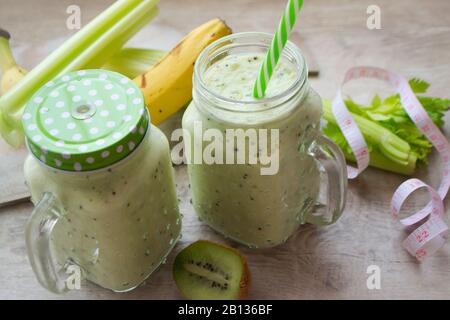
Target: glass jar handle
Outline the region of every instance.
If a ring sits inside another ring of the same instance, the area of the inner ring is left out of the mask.
[[[328,179],[327,186],[327,202],[325,206],[316,206],[316,210],[306,216],[304,221],[317,225],[328,225],[337,221],[343,212],[345,205],[347,189],[347,172],[345,158],[340,148],[332,141],[325,136],[321,135],[313,142],[308,150],[308,154],[315,158],[316,161],[320,163],[325,172]]]
[[[46,192],[34,209],[26,227],[26,242],[29,260],[37,279],[43,287],[54,293],[63,293],[67,291],[66,281],[64,280],[65,268],[59,268],[51,248],[51,234],[56,224],[62,215],[58,207],[56,198],[52,193]]]

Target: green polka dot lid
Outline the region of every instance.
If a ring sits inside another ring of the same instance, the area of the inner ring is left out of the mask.
[[[28,147],[37,159],[49,166],[66,171],[86,171],[104,168],[117,162],[129,155],[139,144],[143,139],[149,127],[149,116],[145,106],[141,90],[129,79],[117,73],[101,70],[84,70],[63,75],[49,82],[34,94],[26,106],[22,118]]]

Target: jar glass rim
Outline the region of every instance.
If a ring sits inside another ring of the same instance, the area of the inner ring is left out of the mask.
[[[257,46],[269,48],[271,44],[274,35],[269,33],[261,32],[242,32],[233,34],[223,37],[212,43],[202,51],[195,64],[194,69],[194,90],[200,89],[203,93],[217,101],[226,105],[234,105],[238,104],[247,106],[251,108],[243,108],[242,112],[264,111],[278,107],[287,101],[302,89],[307,81],[308,69],[304,58],[300,50],[295,44],[288,40],[281,56],[293,59],[298,70],[297,77],[291,86],[276,95],[256,100],[250,100],[244,101],[231,99],[221,95],[209,88],[204,81],[203,75],[206,70],[205,65],[221,53],[233,48]],[[264,110],[258,110],[250,107],[254,107],[264,104],[272,106],[269,108],[264,108]],[[217,108],[237,112],[238,110],[221,106]],[[237,40],[246,40],[246,42],[233,42]]]

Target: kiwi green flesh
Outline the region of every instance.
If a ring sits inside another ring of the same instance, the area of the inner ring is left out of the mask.
[[[175,260],[174,267],[174,277],[178,287],[184,296],[189,299],[214,300],[227,299],[227,300],[240,298],[241,294],[240,284],[246,270],[245,263],[240,255],[233,250],[208,241],[197,241],[179,253]]]

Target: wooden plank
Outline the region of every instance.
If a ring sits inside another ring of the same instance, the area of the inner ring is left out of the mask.
[[[176,172],[181,210],[184,214],[182,231],[183,237],[168,258],[167,262],[142,286],[131,292],[119,295],[100,288],[90,283],[83,282],[81,290],[75,290],[63,296],[54,295],[41,288],[35,279],[26,257],[26,250],[24,242],[24,227],[32,208],[32,204],[22,204],[9,208],[0,209],[0,243],[5,244],[0,247],[0,299],[24,298],[29,299],[174,299],[180,297],[172,278],[172,264],[177,252],[190,243],[199,239],[207,239],[227,244],[237,248],[247,257],[253,278],[249,299],[344,299],[381,298],[393,299],[406,298],[446,298],[450,293],[450,287],[446,284],[450,278],[448,266],[450,262],[449,244],[436,255],[431,257],[422,265],[416,262],[397,245],[403,234],[392,219],[386,216],[389,195],[370,192],[373,188],[366,185],[381,174],[376,170],[371,170],[358,185],[352,185],[349,194],[349,203],[346,214],[336,225],[324,228],[304,226],[285,244],[279,247],[260,251],[249,249],[226,240],[199,221],[190,203],[190,190],[185,166],[178,166]],[[366,286],[366,268],[372,264],[380,266],[382,279],[382,290],[368,290]],[[373,187],[380,188],[385,187],[381,180]]]
[[[27,153],[24,147],[17,150],[10,147],[1,139],[0,140],[0,202],[0,207],[14,204],[23,201],[27,201],[30,195],[25,184],[23,173],[23,162]]]
[[[22,204],[0,208],[0,298],[85,299],[171,299],[180,297],[171,276],[172,263],[177,251],[196,239],[209,239],[229,244],[240,249],[248,259],[253,278],[250,299],[263,299],[444,299],[450,297],[450,269],[450,247],[449,242],[436,254],[420,264],[401,248],[400,244],[406,233],[401,226],[390,218],[388,211],[391,195],[405,177],[370,168],[359,178],[350,182],[347,206],[342,219],[335,225],[323,228],[305,226],[284,245],[269,250],[255,251],[230,243],[199,222],[189,202],[190,193],[185,166],[175,168],[183,220],[183,237],[166,264],[143,286],[127,294],[114,294],[90,284],[83,284],[82,290],[72,292],[62,297],[50,294],[39,286],[27,261],[24,243],[24,226],[32,208],[31,204]],[[430,94],[447,97],[450,78],[450,62],[447,54],[450,50],[450,2],[443,0],[424,3],[410,0],[389,1],[381,0],[377,2],[382,11],[382,30],[370,30],[366,28],[366,9],[373,1],[316,0],[305,3],[298,30],[320,68],[320,77],[311,79],[311,84],[323,97],[332,98],[346,70],[352,66],[364,64],[390,68],[408,77],[416,76],[431,82]],[[273,32],[285,4],[284,0],[260,0],[256,7],[254,1],[246,0],[212,1],[208,0],[161,1],[159,17],[139,34],[132,45],[168,48],[175,37],[216,16],[225,19],[235,32],[257,30]],[[49,49],[39,44],[49,40],[58,41],[72,33],[64,28],[65,8],[74,1],[35,0],[47,9],[25,10],[28,0],[2,0],[9,11],[0,10],[0,21],[17,36],[15,46],[23,49],[26,64],[48,53]],[[83,22],[88,21],[113,1],[109,0],[77,0],[83,11]],[[440,178],[440,162],[434,153],[429,166],[420,169],[416,176],[436,186]],[[368,265],[377,264],[381,270],[381,290],[369,290],[366,285]],[[20,164],[24,155],[17,155],[16,170],[4,170],[3,166],[8,152],[0,150],[0,181],[6,172],[16,172],[7,177],[20,182]],[[419,208],[421,203],[415,200],[409,204],[410,208]],[[447,116],[446,133],[450,129]],[[36,32],[30,33],[30,24]]]

